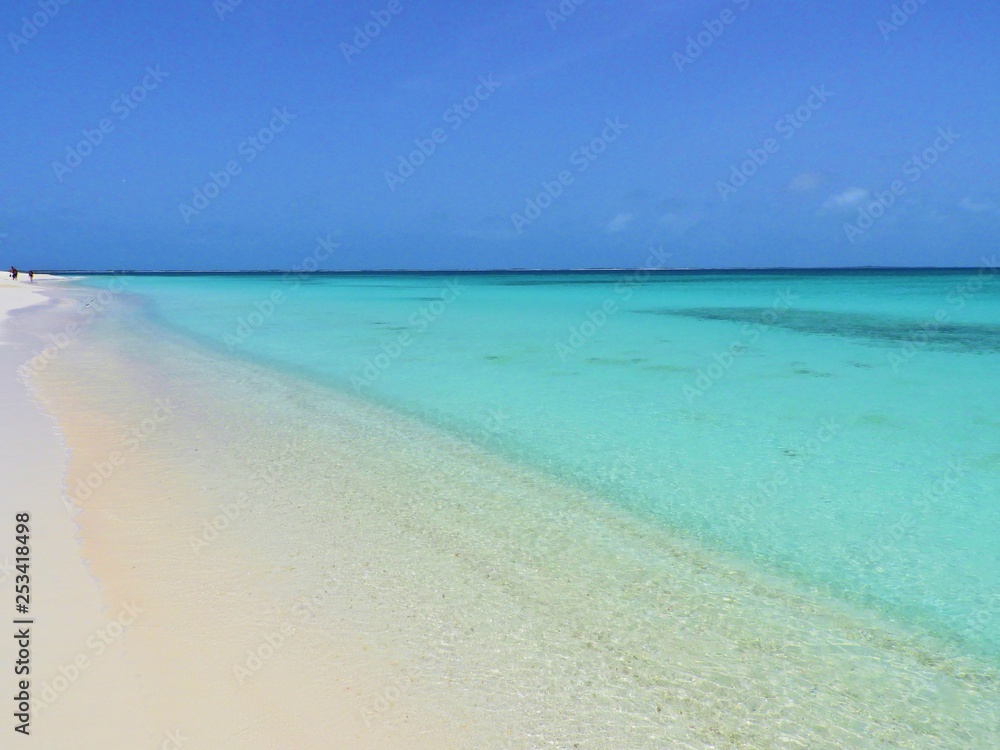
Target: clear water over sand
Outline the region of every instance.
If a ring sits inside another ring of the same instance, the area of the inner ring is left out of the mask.
[[[998,736],[1000,625],[1000,413],[990,390],[1000,363],[1000,286],[989,268],[981,273],[636,276],[606,275],[129,278],[127,314],[109,313],[93,326],[95,361],[76,361],[99,395],[136,381],[157,394],[173,390],[189,404],[188,442],[197,432],[211,458],[177,470],[206,473],[205,513],[224,500],[220,494],[249,481],[247,466],[288,465],[232,533],[265,556],[284,561],[294,539],[294,580],[306,592],[335,571],[340,584],[329,622],[380,634],[423,694],[464,713],[471,725],[499,727],[491,745],[526,747],[991,747]],[[126,376],[101,383],[110,361]]]

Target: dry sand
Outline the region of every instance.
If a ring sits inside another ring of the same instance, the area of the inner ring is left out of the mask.
[[[9,626],[15,615],[15,515],[30,513],[30,598],[31,640],[30,675],[16,676],[4,666],[2,692],[10,700],[19,689],[18,681],[26,676],[33,705],[29,728],[34,747],[90,747],[76,742],[80,726],[117,721],[130,714],[137,687],[134,673],[125,659],[120,639],[112,638],[107,629],[118,613],[110,611],[96,582],[79,554],[76,523],[62,500],[67,454],[57,423],[42,411],[20,369],[41,346],[38,340],[21,330],[12,311],[48,302],[43,292],[60,284],[55,278],[38,275],[32,285],[24,274],[16,282],[5,275],[0,282],[0,414],[0,471],[3,477],[0,499],[0,612]],[[136,727],[122,729],[122,746],[146,747],[147,735]],[[17,657],[15,640],[8,637],[0,639],[0,664],[11,665]],[[3,734],[10,736],[15,725],[12,700],[5,705]],[[121,699],[113,702],[100,698],[113,692]],[[72,689],[86,678],[87,690]]]
[[[316,632],[303,617],[282,609],[264,586],[267,568],[223,540],[213,546],[213,566],[176,553],[170,541],[186,538],[192,522],[170,500],[198,492],[184,477],[164,471],[151,440],[83,503],[72,502],[73,488],[119,445],[122,426],[75,395],[72,380],[55,390],[25,375],[23,367],[48,346],[56,359],[65,357],[51,346],[68,317],[54,314],[44,326],[22,324],[10,311],[41,304],[69,313],[78,303],[58,291],[59,279],[37,277],[34,286],[4,277],[0,285],[0,438],[0,613],[9,625],[14,617],[15,514],[28,512],[31,518],[31,600],[30,747],[82,750],[117,748],[344,748],[348,750],[456,748],[466,746],[419,709],[395,726],[369,727],[364,711],[367,699],[390,686],[395,665],[370,655],[358,636]],[[17,656],[13,638],[0,638],[0,665],[11,665]],[[12,670],[3,666],[0,693],[12,697],[17,687]],[[9,736],[16,722],[9,709],[0,731]],[[235,668],[249,664],[249,673],[240,678]],[[68,345],[86,348],[86,335]],[[272,651],[281,651],[282,658],[269,662]]]

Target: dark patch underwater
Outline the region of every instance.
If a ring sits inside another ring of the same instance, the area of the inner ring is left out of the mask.
[[[1000,353],[1000,327],[982,324],[938,323],[932,319],[917,321],[868,314],[779,309],[769,307],[751,308],[720,308],[679,309],[659,308],[636,310],[637,313],[661,315],[774,327],[812,335],[828,335],[861,340],[874,345],[896,347],[912,342],[917,348],[973,353]]]

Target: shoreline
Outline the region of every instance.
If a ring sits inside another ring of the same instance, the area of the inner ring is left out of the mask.
[[[133,424],[117,422],[115,412],[96,409],[87,397],[86,374],[75,367],[77,357],[87,357],[93,344],[91,325],[77,325],[79,300],[70,294],[30,312],[16,332],[16,346],[0,347],[11,375],[55,335],[72,330],[69,340],[31,367],[31,386],[20,380],[19,408],[33,417],[16,423],[31,428],[38,441],[25,440],[27,429],[4,434],[22,450],[8,453],[4,469],[19,465],[21,479],[35,494],[10,513],[29,507],[37,536],[34,588],[50,605],[36,608],[38,652],[33,658],[31,733],[47,746],[100,750],[112,747],[270,748],[284,746],[370,750],[390,746],[425,750],[468,747],[432,710],[418,710],[393,725],[374,725],[361,704],[405,679],[388,659],[371,657],[371,645],[362,633],[343,633],[337,642],[312,617],[330,596],[319,588],[291,603],[274,594],[266,584],[273,568],[230,539],[215,542],[211,556],[180,556],[172,544],[189,536],[192,514],[179,513],[174,498],[201,496],[190,475],[166,467],[178,454],[165,455],[157,444],[164,437],[177,405],[167,397]],[[125,383],[132,372],[121,374],[124,394],[139,395],[144,382]],[[51,460],[29,466],[25,458],[43,454]],[[116,364],[105,358],[101,368]]]
[[[542,743],[640,747],[639,736],[696,747],[782,746],[790,723],[820,748],[837,739],[862,748],[873,731],[906,747],[925,747],[932,731],[952,731],[963,716],[970,732],[997,717],[974,709],[992,705],[955,674],[974,667],[959,660],[928,663],[928,652],[859,615],[787,593],[733,566],[647,530],[588,496],[387,410],[162,338],[130,321],[133,332],[80,337],[39,378],[40,389],[70,448],[68,494],[103,463],[110,466],[81,501],[79,556],[101,583],[105,622],[133,601],[143,611],[108,651],[121,647],[121,667],[96,690],[68,690],[56,709],[77,701],[81,711],[115,705],[104,732],[83,739],[76,725],[72,747],[108,746],[130,732],[141,747],[178,730],[197,747],[271,747],[280,742],[301,747],[533,747]],[[955,702],[953,717],[922,718],[942,698]],[[108,695],[130,699],[127,714]],[[79,678],[94,686],[96,668]]]

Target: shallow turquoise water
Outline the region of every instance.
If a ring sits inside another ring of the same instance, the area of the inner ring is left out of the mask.
[[[778,273],[656,275],[623,274],[127,277],[127,292],[140,296],[151,319],[233,356],[245,357],[385,404],[452,430],[560,478],[593,488],[641,517],[800,583],[876,610],[890,619],[947,640],[962,650],[1000,660],[1000,401],[992,394],[1000,360],[1000,274],[988,267],[964,272]]]

